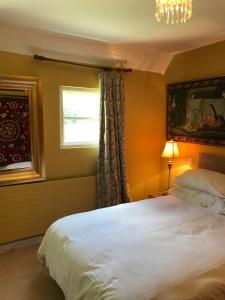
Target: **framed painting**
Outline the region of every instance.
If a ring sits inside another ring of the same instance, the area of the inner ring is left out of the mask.
[[[218,77],[198,80],[194,81],[184,82],[168,85],[167,90],[167,138],[180,142],[187,142],[214,145],[225,146],[225,76]]]
[[[0,75],[0,186],[24,183],[28,182],[44,180],[45,176],[43,149],[43,133],[42,110],[42,103],[39,94],[39,81],[37,78],[29,77],[15,77]]]

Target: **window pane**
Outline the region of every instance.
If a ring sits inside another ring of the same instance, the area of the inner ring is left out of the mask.
[[[89,144],[96,144],[98,143],[99,135],[99,121],[97,120],[88,120],[64,119],[64,145],[68,144],[84,144],[82,145]]]
[[[94,90],[84,90],[74,89],[68,90],[70,89],[64,89],[63,92],[63,107],[64,117],[86,117],[99,118],[99,93]]]

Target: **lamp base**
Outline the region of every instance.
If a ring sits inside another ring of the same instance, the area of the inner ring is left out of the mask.
[[[169,159],[168,162],[168,185],[167,190],[171,189],[170,188],[170,183],[171,175],[171,171],[173,163],[172,159]]]

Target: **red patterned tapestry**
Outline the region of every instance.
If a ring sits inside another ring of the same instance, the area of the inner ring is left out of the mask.
[[[13,95],[8,95],[0,94],[0,167],[2,167],[11,164],[28,161],[31,161],[31,146],[30,141],[29,118],[29,96]]]

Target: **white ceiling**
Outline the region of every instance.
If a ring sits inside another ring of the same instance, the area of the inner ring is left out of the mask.
[[[138,49],[146,55],[154,49],[158,51],[164,55],[168,55],[184,51],[225,39],[225,0],[193,0],[193,17],[188,23],[180,25],[167,25],[164,23],[157,23],[154,16],[155,10],[155,0],[66,0],[0,0],[0,19],[2,23],[23,26],[27,28],[39,29],[67,35],[68,38],[75,37],[81,37],[103,42],[105,44],[112,45],[126,49],[135,49],[134,52]]]

